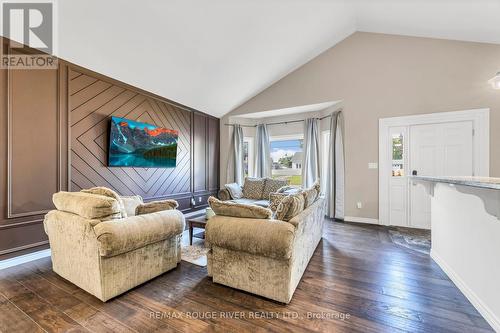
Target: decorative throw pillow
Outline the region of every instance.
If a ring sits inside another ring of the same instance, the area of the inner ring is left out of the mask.
[[[82,191],[80,192],[87,193],[101,195],[113,198],[117,200],[120,210],[121,218],[126,218],[127,216],[127,212],[126,212],[124,204],[120,196],[113,190],[106,187],[92,187],[94,188],[80,190]]]
[[[281,188],[284,186],[288,185],[288,180],[284,179],[278,179],[266,178],[262,196],[262,199],[266,199],[266,200],[270,199],[269,195],[276,192]]]
[[[113,198],[106,196],[82,192],[70,192],[60,191],[62,192],[55,193],[52,198],[55,206],[57,210],[64,211],[70,213],[75,214],[87,219],[96,219],[100,220],[119,219],[121,218],[120,208],[117,200]]]
[[[316,188],[317,187],[312,187],[302,191],[303,197],[304,195],[305,204],[304,209],[309,207],[311,204],[315,202],[319,194]]]
[[[141,215],[148,214],[165,210],[170,210],[174,209],[178,207],[178,205],[177,201],[172,199],[167,199],[169,200],[154,201],[143,204],[138,205],[136,208],[135,215]]]
[[[144,203],[143,199],[140,195],[136,195],[134,196],[121,196],[121,198],[123,202],[125,210],[128,216],[135,216],[136,207]]]
[[[245,181],[243,188],[243,197],[249,199],[254,199],[259,200],[264,198],[262,196],[265,184],[265,179],[261,178],[257,178],[247,177],[246,176]]]
[[[297,194],[291,195],[286,196],[277,207],[276,215],[276,219],[284,221],[288,221],[300,213],[304,210],[304,196],[301,192]]]
[[[208,202],[214,213],[217,215],[246,218],[266,219],[270,219],[272,216],[272,212],[270,209],[262,207],[256,205],[242,204],[229,201],[221,201],[216,198],[211,196],[208,200]]]
[[[270,196],[269,201],[270,201],[269,205],[269,209],[271,209],[271,211],[276,212],[278,206],[285,197],[289,195],[282,193],[271,193]]]
[[[242,189],[240,185],[236,183],[229,183],[231,184],[226,184],[225,187],[229,192],[230,193],[231,199],[239,199],[243,197],[243,193]]]

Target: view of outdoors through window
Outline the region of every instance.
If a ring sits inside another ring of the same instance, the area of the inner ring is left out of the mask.
[[[404,172],[403,153],[404,149],[403,148],[403,134],[393,134],[392,137],[392,175],[397,177],[404,176]]]
[[[303,139],[287,139],[285,140],[272,140],[270,143],[270,150],[272,161],[272,178],[288,178],[291,185],[302,185],[302,161]]]

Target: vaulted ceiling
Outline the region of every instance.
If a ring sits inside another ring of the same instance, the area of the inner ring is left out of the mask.
[[[143,0],[139,1],[99,0],[62,1],[58,0],[58,56],[72,62],[213,115],[222,116],[294,70],[356,31],[364,31],[493,43],[500,43],[500,25],[498,19],[500,0],[211,0]]]

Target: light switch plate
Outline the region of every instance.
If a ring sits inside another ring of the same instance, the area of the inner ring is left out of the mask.
[[[378,163],[376,162],[369,162],[368,164],[368,168],[371,169],[378,169]]]

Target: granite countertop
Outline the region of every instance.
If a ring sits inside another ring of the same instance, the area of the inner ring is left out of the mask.
[[[409,178],[412,180],[419,180],[424,181],[445,183],[475,187],[500,190],[500,178],[486,177],[457,176],[453,177],[427,176],[410,176]]]

